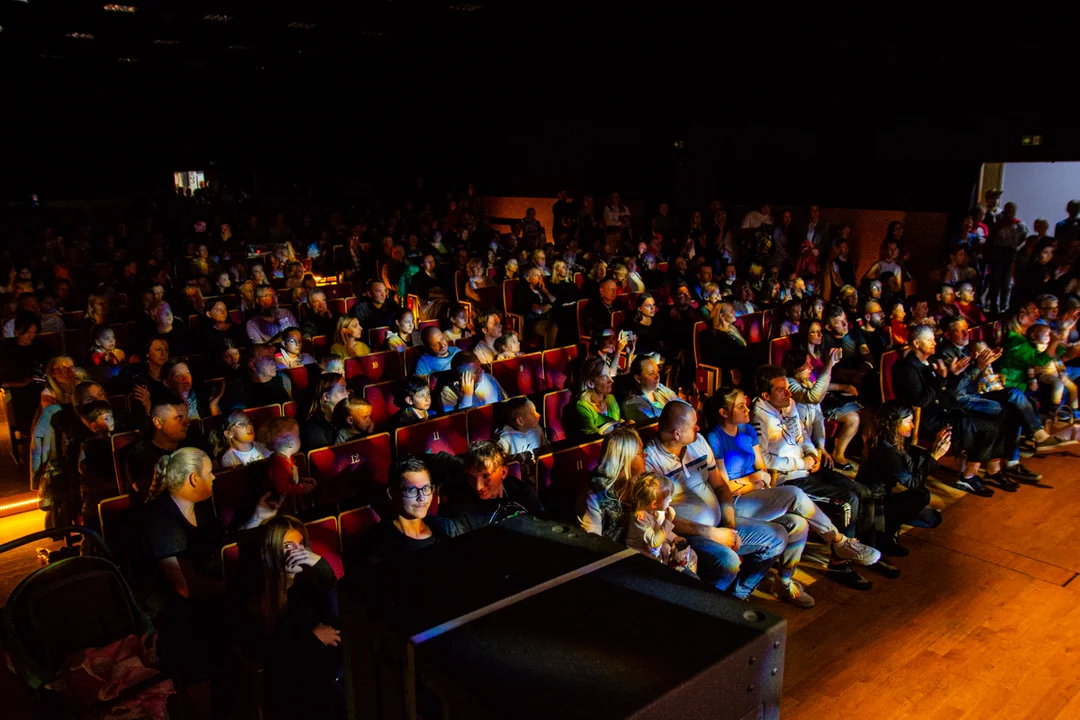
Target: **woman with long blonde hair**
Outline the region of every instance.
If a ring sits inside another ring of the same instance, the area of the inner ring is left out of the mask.
[[[630,516],[627,494],[631,481],[645,470],[645,464],[643,444],[637,432],[631,428],[621,428],[615,430],[604,439],[601,450],[601,459],[592,477],[588,488],[579,499],[578,508],[581,527],[588,533],[601,535],[624,545]]]

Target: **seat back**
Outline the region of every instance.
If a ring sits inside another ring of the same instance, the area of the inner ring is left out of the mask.
[[[572,363],[578,356],[578,345],[573,345],[565,347],[547,350],[542,353],[542,362],[546,388],[553,391],[566,389],[569,382]]]
[[[332,503],[345,499],[364,498],[380,500],[385,498],[385,488],[388,482],[389,469],[392,459],[389,433],[380,433],[368,437],[312,451],[306,455],[310,475],[316,482],[314,497],[317,504]]]
[[[768,339],[773,337],[773,330],[777,313],[777,309],[769,309],[762,312],[762,339]]]
[[[969,333],[969,342],[972,343],[985,341],[988,329],[986,325],[971,327]]]
[[[57,332],[41,333],[36,336],[37,340],[42,342],[49,347],[50,355],[61,355],[65,353],[64,348],[64,342],[63,333]]]
[[[403,371],[405,375],[411,375],[415,370],[417,364],[425,349],[424,345],[418,345],[406,348],[403,359],[404,363],[404,367]]]
[[[118,492],[123,493],[125,492],[127,484],[126,472],[125,468],[126,448],[132,445],[139,439],[140,435],[139,431],[129,431],[115,434],[111,436],[112,452]]]
[[[342,512],[338,518],[338,526],[340,538],[340,545],[344,564],[349,565],[355,560],[359,561],[364,549],[364,544],[381,519],[378,514],[370,505]]]
[[[892,369],[895,363],[901,356],[901,351],[897,350],[893,350],[882,353],[880,367],[880,377],[882,400],[886,401],[895,399],[893,387]]]
[[[108,547],[113,560],[126,576],[130,577],[130,565],[138,531],[137,523],[137,514],[130,495],[122,494],[115,497],[104,499],[97,504],[102,537]]]
[[[299,412],[298,403],[293,400],[282,404],[282,417],[297,418]]]
[[[543,399],[543,424],[548,434],[549,440],[553,443],[560,442],[566,439],[566,432],[562,421],[563,413],[571,398],[571,391],[567,389],[546,393]]]
[[[770,354],[769,352],[770,363],[774,365],[782,365],[783,354],[791,347],[791,339],[789,335],[772,339],[770,342]]]
[[[542,456],[537,459],[537,475],[538,491],[541,500],[548,512],[554,517],[571,521],[575,516],[575,510],[578,497],[587,489],[589,480],[599,461],[602,441],[597,441]]]
[[[363,388],[363,397],[372,405],[372,418],[377,432],[386,430],[390,419],[400,409],[396,406],[395,393],[396,382],[392,382],[375,383],[367,385]]]
[[[215,473],[212,494],[215,511],[220,527],[224,530],[234,529],[236,525],[249,519],[261,494],[259,491],[267,484],[267,461],[263,460],[244,466],[224,468]]]
[[[227,583],[231,583],[239,576],[240,570],[240,552],[238,543],[232,542],[223,546],[221,550],[221,561],[223,578]]]
[[[369,344],[372,349],[378,349],[384,346],[387,336],[390,330],[389,326],[382,326],[380,327],[370,328],[368,331],[368,340]]]
[[[762,312],[757,312],[738,317],[735,321],[735,325],[740,331],[748,344],[758,343],[767,337],[764,331],[764,321]]]
[[[311,550],[322,557],[330,566],[339,580],[344,576],[343,567],[340,534],[339,536],[337,517],[330,516],[305,523],[309,536]]]
[[[398,380],[403,376],[402,361],[401,353],[394,351],[384,351],[356,358],[345,359],[345,373],[347,384],[365,386],[370,383]]]
[[[311,384],[311,367],[318,371],[318,365],[314,366],[306,366],[291,368],[285,370],[292,384],[293,393],[293,397],[302,401],[306,401]]]
[[[517,285],[521,281],[515,278],[510,280],[504,280],[502,285],[503,311],[506,313],[515,313],[514,302],[514,295]]]
[[[611,316],[611,327],[617,331],[625,322],[626,310],[615,310]]]
[[[576,308],[576,317],[579,340],[583,340],[589,338],[589,334],[585,315],[585,311],[589,302],[589,298],[583,298],[578,300]]]
[[[497,361],[492,364],[492,374],[509,396],[526,395],[541,392],[545,389],[543,363],[543,353],[535,352],[522,355],[518,357]]]
[[[489,404],[466,410],[466,423],[469,441],[473,442],[490,439],[495,429],[497,404]]]
[[[398,457],[408,454],[417,455],[428,453],[446,452],[456,455],[463,454],[467,451],[469,443],[466,417],[464,413],[454,413],[416,424],[400,428],[395,431],[395,445]]]
[[[81,328],[63,330],[63,344],[68,355],[75,359],[77,364],[88,363],[89,347],[89,339],[88,330]],[[117,347],[123,347],[118,344]]]

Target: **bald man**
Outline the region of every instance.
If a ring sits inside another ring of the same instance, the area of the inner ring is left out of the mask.
[[[686,539],[699,557],[698,574],[702,580],[722,591],[730,590],[736,598],[747,599],[785,549],[788,531],[780,524],[740,518],[737,526],[732,493],[721,477],[712,452],[697,428],[697,414],[689,404],[673,402],[666,405],[660,416],[657,436],[645,447],[646,467],[649,472],[668,477],[675,487],[670,506],[676,510],[675,532]]]

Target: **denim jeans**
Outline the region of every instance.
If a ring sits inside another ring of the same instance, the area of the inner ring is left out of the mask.
[[[822,469],[810,475],[800,478],[785,481],[782,486],[793,486],[801,489],[812,499],[818,498],[849,504],[851,512],[851,522],[842,530],[846,536],[864,538],[873,534],[874,504],[870,488],[830,469]]]
[[[956,397],[960,407],[968,411],[990,416],[1000,415],[1004,421],[998,437],[1001,445],[1000,457],[1010,462],[1020,461],[1019,438],[1024,432],[1031,435],[1043,428],[1039,415],[1023,390],[1016,388],[1007,388],[978,395],[964,395]],[[1000,456],[995,451],[994,456]]]
[[[780,524],[788,530],[787,545],[781,558],[779,570],[781,577],[790,578],[801,558],[810,529],[831,540],[836,532],[836,527],[824,512],[798,487],[787,485],[773,488],[766,488],[735,497],[735,512],[741,523],[744,518]]]
[[[722,591],[732,590],[736,598],[747,599],[764,577],[773,563],[784,551],[788,534],[786,528],[778,524],[740,518],[736,528],[742,544],[738,552],[702,536],[690,536],[686,538],[698,557],[698,576],[705,582]]]

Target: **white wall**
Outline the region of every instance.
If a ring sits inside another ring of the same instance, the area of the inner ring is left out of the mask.
[[[1017,202],[1019,216],[1032,231],[1035,218],[1043,217],[1050,221],[1050,234],[1053,234],[1055,223],[1066,217],[1065,206],[1069,200],[1080,199],[1080,162],[1022,162],[1018,163],[1005,163],[1002,184],[1003,195],[1002,202]]]

